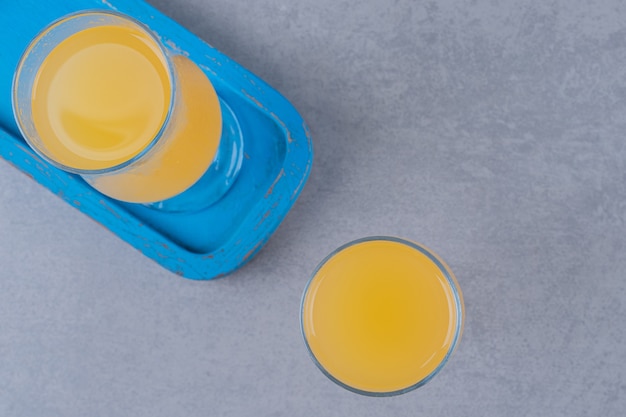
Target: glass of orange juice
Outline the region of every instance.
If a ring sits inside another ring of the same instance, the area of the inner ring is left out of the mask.
[[[168,50],[154,33],[141,23],[117,12],[95,10],[75,13],[52,23],[36,36],[24,53],[16,69],[13,86],[13,108],[18,125],[28,144],[45,160],[58,168],[80,175],[86,182],[105,195],[121,201],[146,204],[167,211],[197,210],[214,203],[225,193],[235,180],[242,163],[242,137],[236,116],[225,102],[219,98],[212,84],[203,71],[187,57]]]
[[[431,251],[413,242],[393,237],[369,237],[352,242],[339,248],[320,263],[306,286],[301,303],[301,330],[310,356],[323,373],[336,383],[356,393],[373,396],[386,396],[402,394],[422,386],[440,371],[455,350],[463,331],[464,311],[462,295],[454,276],[448,267]]]

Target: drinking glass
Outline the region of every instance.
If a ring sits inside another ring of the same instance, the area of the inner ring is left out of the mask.
[[[375,236],[354,241],[339,248],[323,260],[315,270],[304,291],[301,304],[301,329],[307,350],[314,362],[325,375],[344,388],[360,394],[372,396],[388,396],[401,394],[418,388],[433,378],[449,360],[461,337],[464,318],[463,298],[454,275],[441,259],[423,246],[411,241],[395,237]]]
[[[68,15],[52,23],[38,34],[23,53],[16,70],[13,83],[13,110],[20,130],[26,141],[37,154],[53,166],[79,175],[96,190],[112,198],[127,202],[145,204],[164,211],[195,211],[209,206],[221,198],[235,181],[242,165],[243,147],[242,134],[236,115],[224,100],[219,98],[211,82],[200,68],[186,56],[168,49],[148,27],[131,17],[113,11],[91,10]]]

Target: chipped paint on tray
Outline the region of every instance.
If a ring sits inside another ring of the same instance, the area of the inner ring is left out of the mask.
[[[189,53],[178,46],[173,40],[169,39],[163,42],[172,50],[172,51],[177,53],[186,57],[189,57]]]
[[[265,198],[269,198],[268,197],[273,194],[274,188],[279,181],[285,174],[284,168],[281,168],[278,175],[268,189],[265,195]]]
[[[112,9],[117,11],[118,10],[117,7],[116,7],[108,1],[106,0],[101,0],[101,3],[106,6]]]

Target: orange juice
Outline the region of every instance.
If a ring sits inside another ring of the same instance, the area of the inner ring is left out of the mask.
[[[334,380],[358,392],[369,394],[399,393],[425,381],[437,371],[451,353],[459,338],[462,324],[462,301],[453,276],[441,262],[417,245],[392,238],[364,239],[340,249],[321,265],[309,283],[302,302],[302,329],[309,350],[320,367]]]
[[[152,202],[167,199],[187,189],[201,177],[213,160],[219,144],[222,124],[219,100],[209,80],[194,63],[184,56],[166,57],[155,39],[135,24],[96,26],[79,31],[60,42],[44,59],[36,75],[32,92],[32,120],[42,142],[40,148],[47,157],[82,174],[89,183],[105,194],[121,200],[135,202]],[[133,158],[139,159],[124,167]]]

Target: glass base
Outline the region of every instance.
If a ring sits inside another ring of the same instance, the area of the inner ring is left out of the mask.
[[[243,159],[243,138],[239,123],[233,111],[221,98],[220,105],[222,116],[222,136],[214,160],[205,173],[195,184],[182,193],[167,200],[146,204],[146,206],[157,210],[171,212],[192,212],[199,211],[208,207],[215,203],[225,195],[236,179],[241,167]]]

